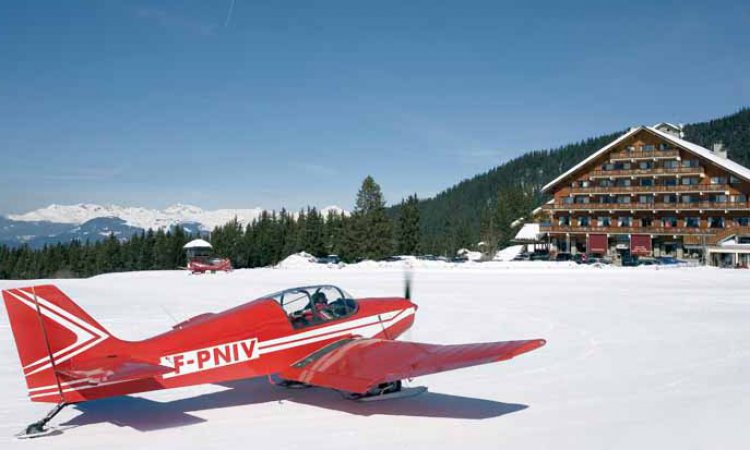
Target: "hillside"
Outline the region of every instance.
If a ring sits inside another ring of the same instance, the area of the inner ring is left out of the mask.
[[[532,197],[528,202],[529,205],[539,205],[543,200],[538,191],[542,186],[624,132],[623,130],[553,149],[532,151],[451,187],[429,199],[421,200],[420,207],[423,249],[428,252],[446,253],[463,246],[474,244],[481,239],[482,216],[495,207],[499,193],[511,189],[518,189]],[[686,139],[709,148],[715,142],[723,142],[729,153],[730,158],[746,166],[750,166],[750,109],[745,108],[736,113],[716,120],[686,125],[685,129]],[[398,207],[394,207],[391,212],[397,214]]]

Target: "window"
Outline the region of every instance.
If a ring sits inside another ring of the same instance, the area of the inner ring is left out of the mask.
[[[659,144],[659,150],[664,151],[668,150],[670,149],[668,144],[664,143],[660,143],[662,144]]]
[[[741,218],[737,218],[736,221],[739,226],[750,226],[750,217],[739,217]]]
[[[586,204],[590,203],[590,198],[591,197],[583,195],[585,196],[576,196],[575,199],[575,203],[580,204]]]
[[[727,178],[722,176],[715,176],[710,178],[710,184],[714,185],[727,184]]]
[[[683,203],[696,203],[700,201],[700,197],[696,195],[682,195],[679,200]]]
[[[651,161],[640,161],[639,164],[639,169],[644,170],[648,170],[653,168],[653,162]]]
[[[677,227],[677,221],[676,217],[665,217],[663,218],[662,219],[662,223],[663,227],[668,228],[673,228]]]
[[[663,204],[664,203],[676,203],[677,201],[677,196],[673,194],[667,194],[662,197]]]
[[[579,186],[577,181],[573,181],[571,184],[571,187],[574,188],[580,187]]]
[[[590,225],[590,218],[587,216],[580,216],[578,219],[578,226],[585,227],[591,226]]]
[[[601,216],[597,218],[597,223],[599,227],[607,227],[611,226],[610,217],[606,216]]]
[[[607,171],[615,170],[614,169],[614,164],[612,163],[606,163],[602,166],[602,170]]]
[[[732,184],[739,184],[740,182],[739,178],[736,177],[732,175],[732,176],[729,177],[729,183]]]
[[[631,186],[631,180],[628,178],[621,178],[616,180],[616,186],[621,187],[627,187]]]
[[[737,195],[733,195],[730,197],[730,201],[734,203],[743,203],[747,202],[747,195],[743,194],[739,194]]]
[[[584,180],[580,182],[581,187],[586,188],[590,186],[590,181],[588,180]]]
[[[640,181],[640,186],[653,186],[654,184],[654,180],[650,178],[641,178]]]
[[[644,152],[653,152],[655,148],[656,147],[652,144],[647,144],[642,147]]]
[[[699,184],[700,180],[698,177],[682,177],[681,180],[681,184],[684,185],[695,185]]]
[[[560,216],[558,222],[559,226],[569,226],[570,224],[570,217],[568,216]]]
[[[686,228],[699,228],[700,224],[700,217],[687,217],[686,220],[686,225],[685,223]]]
[[[633,145],[629,145],[627,146],[626,147],[626,151],[631,152],[635,150],[635,146]]]
[[[631,201],[631,197],[628,195],[617,196],[617,203],[620,204],[629,204]]]
[[[621,227],[631,227],[632,223],[632,218],[629,216],[622,216],[618,218],[618,226]]]
[[[697,160],[683,160],[682,163],[682,167],[685,168],[699,168],[700,166],[699,161]]]
[[[600,203],[607,204],[615,203],[616,201],[616,197],[611,195],[604,195],[600,197]]]
[[[645,217],[641,219],[641,226],[644,227],[651,227],[652,225],[652,218],[650,217]]]
[[[278,293],[266,295],[260,298],[273,298],[284,310],[295,329],[311,326],[350,315],[356,310],[356,303],[349,294],[334,286],[328,285],[319,285],[289,289]]]
[[[666,169],[675,169],[679,168],[679,161],[675,160],[666,160],[668,161],[664,161],[663,166]]]
[[[709,217],[708,220],[708,224],[709,228],[715,229],[718,228],[724,228],[724,218],[722,217]]]
[[[675,178],[667,178],[663,180],[663,185],[666,186],[676,186],[677,184],[677,179]]]
[[[727,203],[728,199],[727,195],[723,194],[713,194],[709,195],[709,201],[715,203]]]
[[[600,179],[598,185],[601,187],[609,187],[613,186],[613,181],[608,179]]]
[[[572,204],[574,200],[574,198],[570,196],[565,196],[567,197],[563,197],[562,200],[563,204]]]
[[[640,195],[638,198],[638,202],[642,204],[648,204],[653,203],[654,199],[655,198],[651,195]]]

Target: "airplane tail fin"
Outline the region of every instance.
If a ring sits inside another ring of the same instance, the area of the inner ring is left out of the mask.
[[[4,290],[2,293],[30,396],[33,401],[52,402],[66,401],[65,392],[75,388],[75,384],[83,381],[73,381],[61,375],[77,360],[82,360],[105,349],[99,345],[113,336],[54,285],[44,285],[24,288]]]

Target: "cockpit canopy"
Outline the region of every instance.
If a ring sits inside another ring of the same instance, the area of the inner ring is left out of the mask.
[[[331,285],[314,285],[288,289],[275,293],[266,295],[261,298],[271,298],[278,302],[289,318],[294,328],[302,328],[322,323],[328,321],[349,316],[356,311],[357,305],[351,295],[338,287]]]

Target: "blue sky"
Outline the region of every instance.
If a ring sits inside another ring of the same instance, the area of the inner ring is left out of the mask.
[[[182,201],[207,208],[351,205],[360,182],[368,173],[376,177],[391,204],[413,191],[423,198],[529,150],[552,147],[634,125],[661,121],[694,122],[729,114],[750,103],[750,2],[736,2],[422,1],[166,1],[3,2],[0,9],[0,213],[20,212],[50,204],[87,202],[160,207]]]

